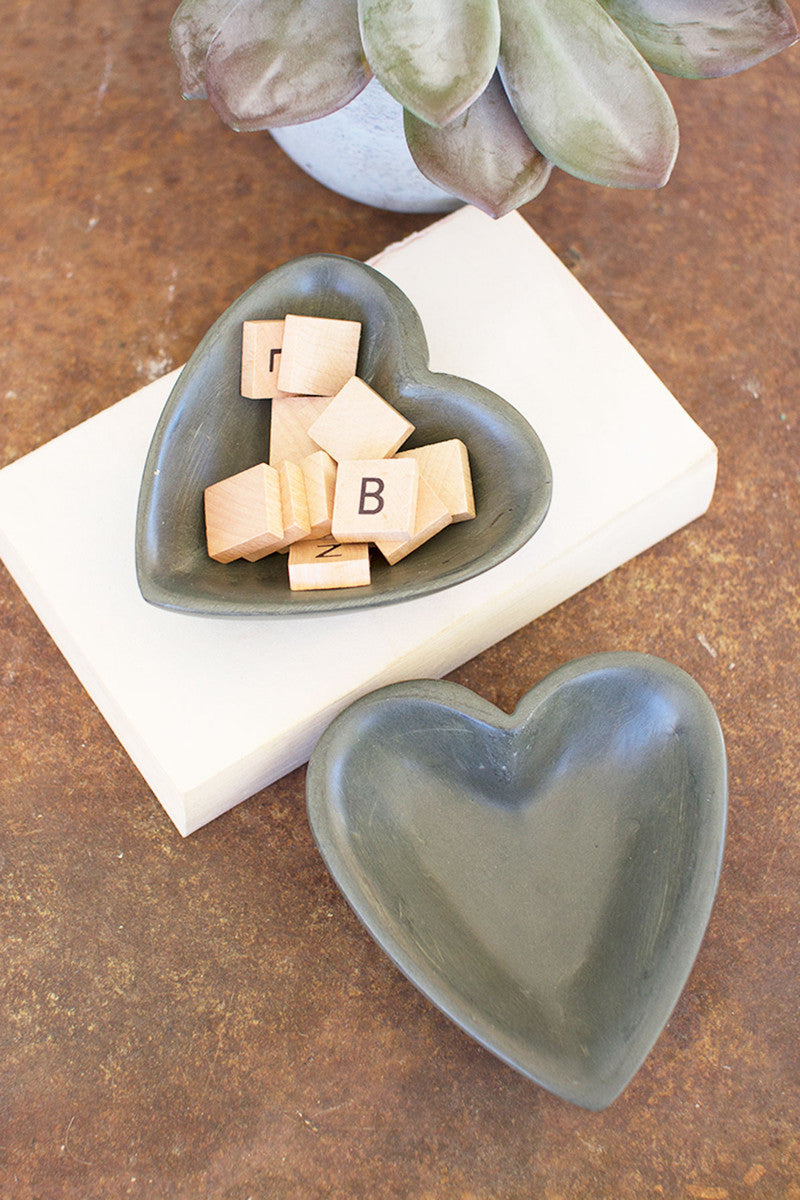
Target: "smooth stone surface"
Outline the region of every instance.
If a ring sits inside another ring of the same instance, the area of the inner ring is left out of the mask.
[[[727,796],[725,747],[716,714],[705,694],[684,671],[652,656],[623,652],[593,655],[559,668],[529,692],[510,717],[463,687],[444,681],[419,681],[392,685],[359,700],[337,718],[319,741],[307,774],[307,804],[314,837],[337,883],[368,930],[406,975],[443,1011],[503,1060],[565,1099],[596,1110],[609,1104],[632,1078],[659,1034],[682,991],[708,922],[721,865]]]
[[[293,615],[361,608],[424,596],[471,578],[501,562],[530,539],[546,516],[552,492],[551,466],[538,436],[516,409],[488,389],[470,381],[428,370],[428,344],[417,312],[402,291],[372,267],[337,255],[319,254],[290,261],[259,280],[223,313],[197,347],[178,379],[158,423],[144,469],[137,516],[136,567],[140,590],[149,602],[179,611],[215,615]],[[357,373],[416,426],[404,449],[457,436],[468,447],[476,502],[476,519],[454,524],[393,568],[375,558],[370,586],[296,594],[289,590],[285,556],[276,554],[254,563],[219,564],[206,551],[202,499],[205,487],[268,458],[270,401],[242,399],[239,390],[242,321],[250,319],[285,316],[287,312],[361,321],[362,330]]]

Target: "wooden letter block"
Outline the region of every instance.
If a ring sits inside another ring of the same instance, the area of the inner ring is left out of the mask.
[[[419,488],[414,528],[410,537],[404,541],[377,541],[377,547],[390,565],[394,565],[454,521],[451,514],[444,503],[421,475],[419,482]]]
[[[309,436],[336,460],[389,458],[413,431],[414,426],[361,379],[353,376],[333,398],[321,415],[309,428]]]
[[[285,460],[277,469],[281,502],[283,526],[283,537],[280,543],[272,547],[273,550],[284,551],[291,544],[298,540],[309,536],[310,528],[303,473],[299,465]],[[242,555],[251,562],[264,555],[250,556],[250,554]]]
[[[263,462],[205,488],[204,503],[208,554],[216,560],[225,563],[244,556],[253,561],[271,552],[282,542],[284,534],[279,480],[277,471]]]
[[[475,507],[467,447],[457,438],[399,452],[398,457],[414,457],[419,464],[421,476],[437,494],[450,511],[454,523],[475,517]]]
[[[282,462],[278,469],[280,484],[284,531],[284,540],[287,544],[301,538],[308,537],[311,532],[303,471],[300,465],[287,461]]]
[[[305,458],[301,464],[305,482],[309,517],[312,538],[320,538],[331,532],[333,508],[337,470],[335,461],[323,450],[318,450]]]
[[[285,319],[281,359],[278,381],[280,389],[285,392],[310,395],[334,395],[356,371],[361,327],[359,322],[288,314]]]
[[[323,538],[295,542],[289,549],[288,567],[290,589],[297,591],[363,586],[370,583],[369,545],[353,543],[343,544],[328,536]]]
[[[341,462],[338,467],[332,524],[332,533],[337,541],[352,542],[386,540],[407,540],[414,531],[419,480],[419,466],[413,459],[401,460],[372,459]]]
[[[282,461],[287,460],[299,463],[308,455],[319,450],[318,444],[309,437],[308,430],[325,409],[332,399],[328,396],[311,397],[282,395],[272,400],[270,422],[269,464],[278,467]]]
[[[273,398],[278,392],[277,380],[282,350],[284,324],[282,320],[253,320],[243,322],[242,333],[241,395],[247,398]]]

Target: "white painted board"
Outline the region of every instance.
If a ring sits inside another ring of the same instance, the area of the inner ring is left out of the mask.
[[[716,449],[570,273],[517,213],[496,221],[466,207],[380,254],[373,263],[404,290],[420,313],[430,345],[432,368],[479,380],[516,406],[538,431],[553,465],[554,487],[552,505],[542,528],[522,550],[484,575],[432,596],[393,606],[300,619],[223,619],[176,614],[150,606],[141,598],[135,577],[134,530],[140,476],[152,433],[178,372],[158,380],[0,471],[0,556],[180,832],[186,835],[304,762],[325,726],[347,703],[377,686],[412,677],[439,677],[703,513],[711,501],[716,475]]]

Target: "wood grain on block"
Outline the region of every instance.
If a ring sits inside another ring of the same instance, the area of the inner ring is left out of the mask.
[[[240,390],[243,397],[261,399],[272,398],[278,394],[278,374],[280,363],[284,326],[282,319],[244,321],[242,328],[242,353]]]
[[[420,474],[419,487],[414,527],[410,537],[404,541],[392,540],[383,541],[376,540],[377,547],[390,565],[396,564],[453,522],[453,518],[448,508],[433,489],[426,482]]]
[[[332,399],[320,416],[309,428],[309,436],[338,461],[354,459],[372,459],[389,457],[403,444],[414,430],[414,426],[365,382],[357,377],[352,377]]]
[[[261,463],[211,485],[204,490],[204,503],[208,554],[216,560],[225,563],[244,557],[254,561],[273,551],[283,541],[284,533],[279,478],[276,470],[268,465]]]
[[[467,446],[459,438],[444,441],[398,452],[398,457],[414,457],[419,464],[421,476],[433,489],[448,508],[455,523],[475,517],[475,506]]]
[[[311,531],[306,493],[304,474],[299,464],[286,460],[278,466],[284,530],[284,543],[288,544],[301,538],[308,537]]]
[[[363,586],[370,583],[369,545],[362,543],[339,543],[329,535],[320,539],[309,539],[294,543],[289,549],[288,567],[290,589],[297,591],[317,590]]]
[[[359,322],[345,320],[288,314],[285,319],[280,368],[278,382],[280,389],[285,392],[310,395],[333,395],[356,373],[361,327]]]
[[[388,540],[407,540],[413,534],[419,483],[419,468],[415,460],[374,459],[342,461],[338,466],[331,533],[338,540],[349,542]]]
[[[302,460],[301,465],[305,481],[311,537],[319,538],[329,534],[331,530],[337,468],[336,463],[325,450],[317,450]]]
[[[324,411],[332,398],[328,396],[281,396],[272,399],[270,419],[269,463],[277,468],[284,459],[300,463],[307,456],[320,448],[308,435],[308,429]]]

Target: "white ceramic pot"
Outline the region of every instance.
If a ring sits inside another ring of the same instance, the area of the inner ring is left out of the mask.
[[[402,212],[449,212],[462,203],[426,179],[414,164],[404,138],[402,108],[374,78],[361,93],[344,108],[317,120],[271,131],[273,138],[289,156],[314,179],[342,195],[372,206]]]

